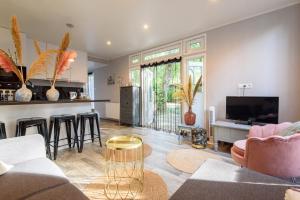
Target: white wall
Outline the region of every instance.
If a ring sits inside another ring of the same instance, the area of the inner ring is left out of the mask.
[[[225,97],[231,95],[238,95],[237,83],[252,82],[254,88],[246,91],[246,95],[261,96],[280,96],[279,121],[296,121],[300,120],[300,105],[299,101],[300,97],[300,30],[300,4],[244,21],[207,32],[207,106],[216,106],[217,114],[218,119],[225,119]]]
[[[119,103],[120,101],[120,86],[116,82],[115,85],[107,85],[107,78],[111,75],[115,77],[115,78],[120,77],[122,77],[123,82],[127,83],[129,78],[128,61],[128,56],[125,56],[118,59],[112,61],[108,63],[107,67],[103,67],[98,69],[94,71],[95,83],[95,98],[98,99],[107,99],[111,100],[112,103]],[[95,103],[95,109],[100,113],[102,117],[106,117],[105,108],[105,103]]]
[[[206,69],[207,92],[206,99],[206,106],[216,106],[217,115],[217,119],[225,119],[225,100],[226,96],[240,94],[237,87],[238,83],[250,82],[253,83],[253,89],[246,91],[246,95],[261,96],[280,96],[279,121],[296,121],[300,120],[300,77],[300,4],[253,18],[206,32],[207,36]],[[106,86],[106,80],[108,75],[113,73],[120,74],[128,78],[128,57],[123,57],[111,62],[108,67],[101,68],[95,72],[96,88],[95,93],[98,98],[108,98],[115,102],[119,102],[119,88],[115,86]],[[104,112],[103,106],[99,105],[96,107],[100,112]]]

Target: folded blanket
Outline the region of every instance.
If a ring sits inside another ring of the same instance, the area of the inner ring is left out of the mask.
[[[284,129],[279,132],[278,131],[278,135],[283,136],[290,136],[297,133],[300,133],[300,121],[295,123],[294,123],[290,126]]]

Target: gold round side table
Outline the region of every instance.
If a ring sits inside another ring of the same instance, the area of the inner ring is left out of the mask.
[[[107,181],[105,187],[105,196],[109,199],[135,199],[138,193],[143,192],[144,170],[144,156],[143,142],[141,138],[137,136],[131,135],[127,135],[123,136],[117,136],[113,137],[106,141],[106,171]]]

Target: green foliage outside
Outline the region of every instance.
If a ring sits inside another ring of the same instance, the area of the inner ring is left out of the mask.
[[[180,82],[180,64],[178,61],[177,63],[165,64],[157,66],[157,68],[153,69],[154,75],[153,86],[153,90],[155,93],[158,111],[166,109],[166,105],[167,101],[168,103],[175,102],[174,97],[173,99],[173,94],[175,91],[175,84],[179,84]]]

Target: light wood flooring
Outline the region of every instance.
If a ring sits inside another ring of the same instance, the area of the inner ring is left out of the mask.
[[[191,148],[191,147],[188,141],[179,146],[176,135],[157,131],[145,128],[135,128],[120,126],[117,123],[105,121],[101,124],[102,141],[104,145],[105,140],[113,135],[128,134],[137,134],[141,136],[145,143],[149,144],[152,148],[152,154],[145,159],[145,169],[150,170],[160,175],[168,186],[169,195],[171,195],[183,184],[185,180],[192,175],[177,170],[167,163],[166,158],[167,153],[173,150],[185,148]],[[60,150],[56,162],[61,168],[69,179],[77,186],[81,188],[83,184],[87,183],[94,177],[104,176],[105,161],[103,155],[103,148],[100,149],[99,142],[85,144],[82,153],[78,153],[75,149],[71,150]]]

